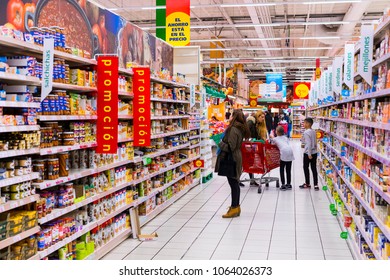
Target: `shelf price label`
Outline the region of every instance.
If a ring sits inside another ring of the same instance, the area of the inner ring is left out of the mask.
[[[97,146],[96,153],[112,154],[117,154],[118,132],[118,74],[119,64],[117,56],[99,56],[97,62],[97,73],[98,81],[97,112],[98,117],[97,126]]]
[[[150,68],[146,67],[138,67],[133,69],[134,74],[133,79],[133,86],[134,98],[133,102],[134,128],[134,147],[146,147],[150,146],[151,138],[151,129],[150,125],[151,121],[150,96]]]

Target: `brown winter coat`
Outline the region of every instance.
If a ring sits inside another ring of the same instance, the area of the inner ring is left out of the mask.
[[[221,157],[223,157],[225,153],[229,152],[229,144],[233,155],[233,158],[236,163],[236,176],[232,178],[234,178],[239,181],[242,173],[242,162],[241,145],[243,141],[243,135],[241,131],[237,128],[233,126],[224,138],[219,144],[219,147],[221,150],[220,154],[218,155],[215,167],[215,172],[218,172],[220,163]]]

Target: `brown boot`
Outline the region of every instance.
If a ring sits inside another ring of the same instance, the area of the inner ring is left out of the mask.
[[[229,207],[229,209],[227,213],[222,216],[224,218],[232,218],[240,216],[241,211],[240,206],[236,206],[238,207]]]

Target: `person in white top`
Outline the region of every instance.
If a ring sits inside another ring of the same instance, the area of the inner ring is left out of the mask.
[[[280,189],[284,191],[292,189],[291,180],[291,175],[292,161],[295,160],[293,150],[290,144],[290,140],[288,138],[285,134],[284,128],[281,126],[276,127],[276,133],[277,137],[271,136],[274,142],[278,147],[280,151],[280,177],[282,185]],[[286,169],[287,185],[285,178],[285,171]]]

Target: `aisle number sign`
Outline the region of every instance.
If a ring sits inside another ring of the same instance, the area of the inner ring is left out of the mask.
[[[133,119],[134,127],[134,141],[133,145],[136,147],[146,147],[150,146],[151,138],[151,121],[150,88],[150,68],[146,67],[138,67],[133,69],[134,74],[133,77],[133,93],[134,91],[133,107],[134,121]]]
[[[194,166],[197,168],[204,168],[205,164],[204,166],[204,160],[201,160],[199,159],[194,161]]]
[[[97,62],[97,75],[98,79],[97,88],[98,93],[97,98],[97,131],[96,135],[97,139],[97,146],[96,151],[97,153],[112,154],[116,154],[118,145],[118,76],[119,62],[117,56],[99,56]]]
[[[310,83],[308,82],[295,82],[294,85],[294,99],[309,99]]]
[[[173,0],[166,0],[166,41],[173,46],[184,46],[189,45],[190,41],[190,0],[179,0],[181,1]]]

